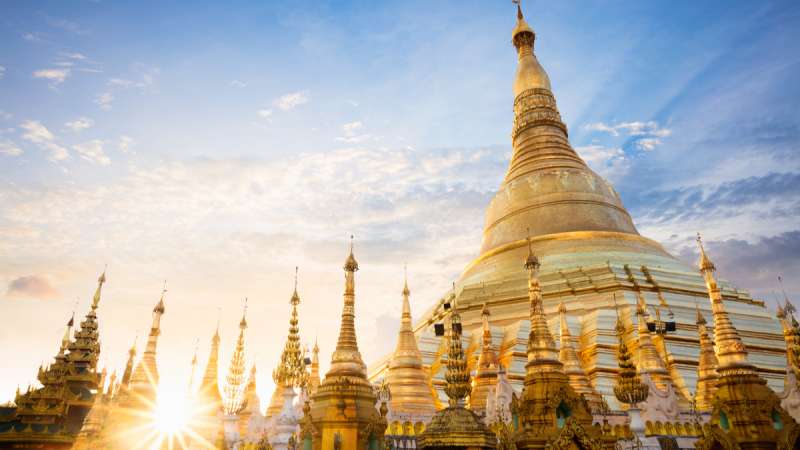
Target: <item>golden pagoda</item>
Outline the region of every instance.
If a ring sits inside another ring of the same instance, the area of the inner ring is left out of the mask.
[[[570,386],[579,394],[583,396],[589,404],[590,410],[594,411],[599,410],[602,406],[602,398],[596,391],[589,380],[583,368],[572,341],[572,338],[567,321],[567,309],[565,305],[562,301],[559,307],[560,325],[560,343],[559,358],[564,366],[564,371],[568,378]]]
[[[37,388],[29,387],[25,394],[17,390],[13,405],[0,406],[0,449],[35,448],[45,450],[69,449],[73,446],[85,419],[94,405],[96,397],[102,396],[102,377],[96,370],[100,349],[97,315],[103,285],[106,280],[104,272],[99,278],[97,287],[88,313],[73,334],[74,339],[70,339],[75,320],[70,319],[53,363],[45,367],[39,366],[37,379],[41,386]]]
[[[100,439],[94,443],[99,448],[106,448],[116,450],[140,448],[147,443],[155,443],[159,439],[155,424],[159,375],[157,365],[157,352],[158,340],[161,333],[160,322],[165,310],[164,298],[167,291],[165,286],[158,302],[153,309],[151,326],[146,346],[140,361],[134,365],[133,360],[136,354],[135,345],[129,351],[129,358],[118,395],[111,407],[100,434]]]
[[[445,392],[449,399],[449,405],[435,414],[426,428],[417,438],[417,448],[425,450],[447,450],[464,449],[468,450],[495,449],[497,445],[497,440],[494,434],[475,412],[465,407],[465,399],[471,392],[470,377],[465,358],[462,344],[461,321],[457,306],[454,300],[444,338],[448,343],[448,353]]]
[[[294,291],[290,299],[291,309],[287,338],[277,366],[272,373],[275,389],[272,399],[280,398],[280,409],[270,416],[266,429],[269,442],[275,450],[286,450],[289,446],[289,442],[297,430],[300,417],[294,407],[295,389],[307,385],[305,363],[301,346],[298,312],[297,308],[300,303],[300,299],[297,289],[297,267],[295,273]]]
[[[402,308],[401,321],[396,348],[389,363],[386,379],[390,394],[389,411],[389,420],[404,423],[420,424],[417,428],[428,422],[436,409],[433,399],[429,375],[425,371],[422,365],[422,359],[412,327],[412,319],[409,300],[410,292],[406,275],[402,292]]]
[[[748,353],[737,329],[733,324],[728,313],[715,276],[716,267],[706,253],[699,235],[697,240],[700,251],[699,267],[706,283],[714,321],[714,338],[718,363],[717,391],[712,402],[711,423],[704,428],[704,435],[695,446],[700,450],[719,448],[763,449],[794,448],[799,444],[800,428],[793,418],[781,407],[779,399],[774,391],[767,387],[766,382],[757,372],[748,359]]]
[[[487,403],[487,396],[492,387],[497,384],[498,368],[498,363],[496,354],[493,348],[489,319],[491,315],[487,304],[484,304],[481,315],[482,323],[481,347],[476,366],[476,373],[473,381],[472,390],[469,397],[469,408],[480,415],[485,415]]]
[[[345,285],[343,309],[337,346],[331,357],[331,366],[313,397],[304,406],[304,416],[301,426],[302,447],[306,449],[321,450],[335,449],[340,450],[377,450],[383,448],[384,434],[387,426],[385,415],[387,407],[383,403],[380,413],[376,407],[376,396],[371,385],[366,377],[366,369],[358,348],[355,329],[355,273],[358,269],[358,264],[354,256],[351,236],[350,252],[344,264]]]
[[[224,388],[223,407],[224,413],[228,416],[232,416],[238,413],[243,403],[243,396],[245,385],[245,330],[247,329],[246,312],[247,307],[245,303],[244,313],[239,324],[240,330],[228,370],[226,377],[226,383]]]
[[[310,371],[307,377],[307,395],[312,396],[316,391],[318,387],[321,382],[319,368],[319,346],[317,340],[315,339],[314,347],[313,347],[310,367]]]
[[[717,371],[718,361],[714,349],[713,343],[708,333],[707,322],[698,307],[697,312],[697,324],[700,347],[698,366],[697,383],[695,394],[695,406],[698,411],[710,411],[716,393],[718,376]]]
[[[570,384],[548,325],[544,312],[539,277],[540,262],[529,245],[524,267],[528,273],[530,323],[531,323],[527,349],[526,377],[521,395],[512,406],[518,424],[514,439],[517,449],[569,449],[577,447],[587,449],[613,448],[615,440],[604,438],[598,429],[592,427],[592,417],[587,400],[575,391]],[[520,11],[518,29],[526,27]]]
[[[677,331],[662,335],[651,335],[649,340],[661,360],[659,367],[646,367],[657,386],[673,385],[681,408],[686,408],[696,377],[699,346],[695,334],[695,305],[707,296],[704,280],[696,271],[668,253],[659,243],[640,235],[613,186],[593,171],[570,145],[567,128],[560,114],[551,82],[535,51],[536,34],[519,11],[511,38],[519,60],[513,83],[513,122],[511,130],[512,155],[504,179],[487,208],[479,255],[463,269],[454,289],[434,301],[413,326],[425,367],[442,367],[444,358],[433,335],[433,325],[444,316],[447,295],[458,295],[465,336],[478,343],[483,328],[482,305],[488,303],[493,340],[502,343],[495,350],[497,358],[507,367],[509,381],[518,392],[525,381],[524,335],[528,319],[527,279],[517,264],[526,257],[527,237],[544,267],[540,277],[544,314],[552,326],[558,323],[558,309],[562,301],[568,307],[573,329],[581,331],[572,338],[580,349],[581,364],[592,387],[614,408],[618,404],[612,393],[617,371],[613,346],[615,308],[634,307],[640,302],[672,310]],[[784,344],[778,323],[760,301],[727,282],[719,282],[721,296],[736,306],[730,310],[746,341],[752,342],[756,369],[775,390],[783,386]],[[370,379],[375,383],[384,378],[389,355],[370,366]],[[439,374],[433,373],[433,384],[441,394],[443,383]],[[613,292],[621,299],[619,307],[610,302]],[[701,303],[702,313],[709,314],[707,303]]]

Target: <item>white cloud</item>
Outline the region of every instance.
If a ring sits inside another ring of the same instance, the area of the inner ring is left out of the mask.
[[[623,122],[615,124],[607,124],[602,122],[590,123],[584,126],[585,129],[591,131],[605,132],[613,136],[618,136],[623,133],[629,136],[641,136],[666,137],[671,135],[671,129],[661,127],[656,121],[649,121],[645,122],[639,121],[633,121],[631,122]]]
[[[63,57],[70,59],[79,60],[87,60],[88,58],[84,55],[80,53],[74,52],[62,52],[60,55]]]
[[[31,42],[43,42],[43,38],[41,37],[39,33],[28,32],[24,32],[22,36],[24,40]]]
[[[38,121],[33,121],[29,120],[24,122],[20,125],[26,132],[23,136],[24,139],[37,144],[54,141],[55,137],[47,128]]]
[[[103,149],[104,142],[96,139],[80,144],[74,145],[72,148],[84,159],[95,164],[102,165],[108,165],[112,162],[105,153]]]
[[[119,150],[123,153],[127,153],[131,151],[131,147],[134,145],[135,141],[132,137],[127,136],[123,135],[124,136],[120,136],[118,146]]]
[[[33,73],[34,78],[39,78],[48,80],[54,85],[60,84],[65,81],[70,74],[70,69],[44,69],[42,70],[38,70]]]
[[[273,113],[274,112],[270,109],[261,109],[257,111],[257,115],[261,118],[267,120],[268,120],[272,117]]]
[[[661,140],[656,138],[643,138],[635,141],[634,145],[638,148],[645,151],[650,151],[654,150],[657,146],[662,144]]]
[[[576,147],[575,149],[591,168],[597,172],[602,176],[612,181],[616,180],[625,175],[630,167],[630,162],[622,149],[593,144],[581,147]]]
[[[12,114],[7,112],[3,110],[0,110],[0,119],[4,120],[8,120],[12,118],[13,116]]]
[[[83,130],[87,129],[93,126],[94,122],[91,118],[81,117],[66,123],[65,122],[65,126],[74,132],[79,132]]]
[[[27,120],[19,126],[27,131],[23,135],[23,139],[27,140],[48,151],[49,153],[48,159],[53,162],[57,162],[68,158],[69,156],[67,149],[57,143],[54,135],[43,125],[39,121]]]
[[[243,88],[247,86],[247,83],[244,82],[239,80],[233,80],[230,82],[230,86],[238,88]]]
[[[113,94],[110,92],[99,93],[95,98],[94,102],[102,109],[107,110],[111,109],[114,98]]]
[[[309,92],[304,90],[284,95],[274,101],[273,104],[277,107],[282,110],[289,110],[294,108],[300,105],[310,102]]]
[[[372,137],[368,134],[358,134],[364,127],[363,123],[360,121],[355,121],[353,122],[347,123],[342,126],[343,136],[338,137],[334,140],[348,143],[357,143],[364,142]]]
[[[23,153],[22,149],[21,149],[12,142],[7,140],[5,141],[0,141],[0,155],[11,156],[18,156]]]

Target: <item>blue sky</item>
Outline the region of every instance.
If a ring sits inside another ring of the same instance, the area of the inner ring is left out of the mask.
[[[285,332],[294,265],[301,265],[301,326],[306,342],[318,334],[327,360],[340,305],[340,270],[350,232],[356,233],[359,261],[359,331],[366,360],[392,348],[399,317],[403,262],[408,262],[416,314],[445,289],[478,250],[485,207],[502,179],[510,152],[512,83],[516,60],[510,37],[516,13],[506,1],[300,2],[19,2],[0,5],[0,296],[4,316],[15,319],[0,330],[0,356],[14,366],[0,375],[0,399],[31,379],[36,365],[53,354],[70,310],[85,311],[98,272],[108,263],[109,272],[103,321],[104,363],[120,368],[129,344],[148,327],[150,311],[166,277],[169,287],[162,348],[165,383],[185,383],[195,339],[199,339],[202,362],[218,314],[222,315],[224,351],[232,347],[244,296],[250,297],[251,359],[259,364],[264,392]],[[522,5],[537,34],[536,51],[549,76],[573,145],[595,170],[613,181],[641,231],[690,262],[694,257],[691,235],[702,230],[723,276],[769,301],[781,272],[790,295],[799,294],[800,138],[800,5],[796,2],[526,2]]]

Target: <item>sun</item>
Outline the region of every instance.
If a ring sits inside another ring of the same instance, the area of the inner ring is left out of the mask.
[[[158,402],[154,417],[157,430],[161,433],[169,436],[180,434],[186,426],[189,418],[189,412],[187,406],[185,397],[178,395],[173,395],[169,392],[159,393]]]

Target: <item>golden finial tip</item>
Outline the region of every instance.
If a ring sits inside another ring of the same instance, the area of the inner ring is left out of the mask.
[[[358,263],[354,256],[354,237],[351,233],[350,238],[350,252],[345,262],[344,270],[348,272],[354,272],[359,270]]]

